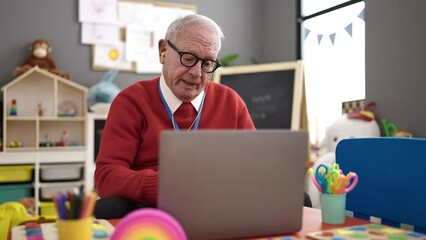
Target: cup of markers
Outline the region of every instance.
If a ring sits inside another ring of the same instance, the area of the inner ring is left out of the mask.
[[[54,194],[54,203],[59,218],[57,223],[58,231],[58,240],[73,240],[77,239],[82,240],[92,240],[92,222],[93,224],[92,216],[97,196],[94,192],[74,191],[74,192],[60,193]]]
[[[342,224],[345,222],[346,194],[350,192],[358,184],[358,175],[352,171],[345,175],[336,162],[330,165],[320,164],[315,171],[313,169],[309,169],[311,179],[321,194],[321,204],[322,222],[329,224]]]

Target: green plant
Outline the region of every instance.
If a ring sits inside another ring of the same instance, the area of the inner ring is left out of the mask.
[[[239,56],[239,54],[229,54],[231,55],[224,56],[224,57],[220,59],[220,64],[221,62],[222,66],[230,66],[232,62],[236,60]]]

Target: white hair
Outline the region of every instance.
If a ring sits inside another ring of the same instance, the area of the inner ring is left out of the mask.
[[[217,43],[218,43],[218,51],[221,47],[221,42],[224,37],[224,35],[220,27],[211,19],[203,15],[196,14],[192,14],[181,18],[177,19],[170,24],[167,30],[165,38],[168,39],[172,39],[172,38],[177,36],[185,27],[192,26],[202,26],[208,28],[215,34]]]

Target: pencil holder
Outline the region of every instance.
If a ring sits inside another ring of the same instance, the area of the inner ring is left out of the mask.
[[[322,221],[323,223],[332,224],[343,224],[345,221],[346,196],[346,194],[323,194],[325,193],[321,194],[321,202],[322,208],[321,206]]]
[[[59,219],[57,223],[59,240],[92,240],[92,222],[93,222],[91,217],[86,217],[88,218],[78,219]]]

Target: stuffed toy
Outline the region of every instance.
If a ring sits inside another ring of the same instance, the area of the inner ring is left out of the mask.
[[[67,79],[71,79],[69,73],[61,71],[56,68],[56,64],[50,56],[52,49],[49,42],[45,39],[36,39],[31,45],[29,49],[31,55],[25,60],[21,66],[15,68],[12,73],[14,77],[17,77],[24,73],[33,67],[37,66],[42,69],[44,69],[52,73],[60,76]]]
[[[111,69],[104,75],[100,82],[92,86],[89,91],[88,95],[88,99],[87,99],[89,107],[93,108],[94,105],[102,103],[109,105],[119,92],[121,91],[119,87],[116,86],[113,82],[118,72],[116,69]]]
[[[19,203],[15,202],[6,202],[2,204],[0,204],[0,239],[9,239],[9,233],[11,232],[12,228],[16,226],[25,220],[27,215],[26,211],[24,206]]]
[[[380,137],[380,128],[378,124],[375,120],[374,114],[367,109],[376,105],[373,103],[369,103],[363,110],[348,114],[343,115],[327,128],[326,135],[320,147],[325,147],[326,153],[321,155],[311,168],[315,171],[320,164],[330,165],[335,162],[335,155],[336,147],[340,140],[344,139],[353,138]],[[305,190],[311,198],[312,204],[314,208],[321,208],[320,199],[320,193],[311,180],[308,172],[305,181]]]

